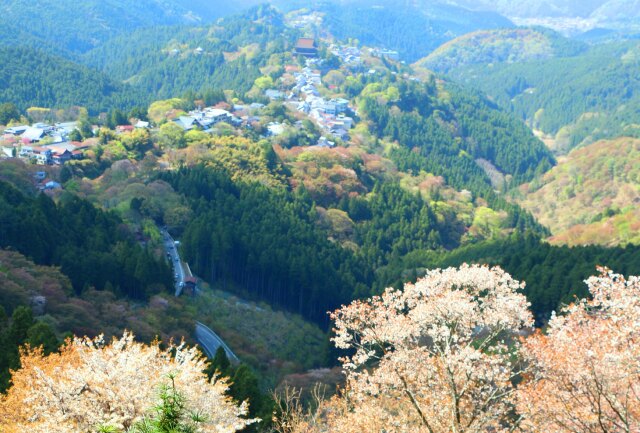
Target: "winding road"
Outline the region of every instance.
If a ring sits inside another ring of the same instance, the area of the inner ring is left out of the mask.
[[[195,335],[196,339],[210,358],[213,358],[219,347],[223,347],[229,361],[235,364],[239,364],[240,360],[215,332],[202,323],[196,321]],[[182,294],[183,287],[187,276],[184,269],[184,265],[181,261],[175,241],[165,229],[159,228],[163,238],[163,243],[166,251],[167,257],[171,262],[174,268],[175,286],[175,296],[178,297]]]
[[[223,347],[224,350],[230,362],[236,364],[241,363],[238,358],[217,334],[205,325],[200,322],[196,322],[195,336],[197,340],[202,346],[205,351],[210,358],[213,358],[219,347]]]

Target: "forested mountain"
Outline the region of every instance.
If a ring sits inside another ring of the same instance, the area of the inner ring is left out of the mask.
[[[354,97],[373,140],[369,148],[357,146],[322,150],[301,148],[279,149],[275,155],[266,143],[261,144],[238,138],[198,138],[173,157],[184,160],[188,167],[159,176],[187,199],[194,217],[185,224],[182,239],[184,252],[195,272],[215,285],[243,288],[249,296],[268,301],[324,324],[325,312],[352,298],[381,290],[386,281],[378,278],[377,270],[415,251],[444,251],[478,239],[502,235],[515,230],[546,233],[530,216],[495,192],[490,179],[475,159],[483,159],[503,173],[508,182],[520,182],[548,169],[555,160],[523,124],[505,114],[480,96],[466,93],[461,88],[432,80],[424,83],[381,73],[376,76],[357,74],[339,89]],[[401,175],[383,174],[378,167],[395,164]],[[400,278],[405,270],[397,269],[394,278]],[[283,188],[282,179],[293,191]]]
[[[218,88],[232,89],[242,95],[250,89],[255,79],[263,74],[259,69],[267,65],[272,54],[281,54],[288,51],[295,38],[295,33],[285,28],[280,14],[272,8],[264,6],[252,9],[245,14],[228,18],[211,27],[157,27],[139,30],[127,35],[117,36],[81,56],[65,54],[75,60],[68,60],[57,55],[60,50],[46,44],[41,48],[28,48],[36,39],[28,35],[22,40],[23,32],[17,33],[14,42],[23,46],[0,46],[0,100],[11,101],[21,110],[31,107],[66,108],[73,105],[86,107],[92,115],[115,108],[126,111],[135,106],[145,106],[154,100],[174,97],[186,92],[201,93]]]
[[[505,109],[524,119],[532,128],[540,130],[550,138],[548,145],[561,154],[578,145],[591,143],[599,139],[626,135],[635,136],[639,134],[635,114],[640,106],[640,83],[636,72],[640,61],[640,48],[636,42],[624,42],[595,46],[576,56],[512,64],[481,64],[449,70],[449,75],[458,81],[482,90]]]
[[[427,57],[417,62],[416,65],[425,67],[432,70],[445,73],[452,69],[457,69],[466,66],[479,64],[518,63],[544,60],[559,57],[570,57],[578,54],[586,49],[586,45],[563,37],[553,31],[542,28],[519,28],[517,29],[493,30],[483,30],[464,35],[442,45]]]
[[[640,149],[640,140],[628,138],[620,138],[612,141],[600,141],[583,148],[574,150],[555,167],[540,178],[520,188],[518,201],[527,209],[533,213],[540,222],[550,228],[553,235],[551,242],[572,245],[598,244],[613,245],[632,243],[639,244],[640,212],[638,205],[640,198],[637,187],[637,180],[640,175],[638,161]]]
[[[498,14],[483,12],[474,12],[438,2],[409,2],[398,0],[385,0],[374,5],[366,1],[352,1],[345,3],[328,3],[318,8],[325,16],[322,31],[328,31],[339,39],[355,38],[367,46],[379,46],[399,51],[402,60],[413,62],[429,53],[443,43],[457,36],[479,29],[501,28],[513,26],[511,22]]]
[[[451,2],[471,8],[477,8],[495,10],[507,16],[518,17],[562,16],[575,17],[588,17],[599,8],[609,3],[615,3],[610,0],[501,0],[495,1],[481,0],[477,1],[463,0],[454,0]]]
[[[20,42],[32,46],[36,43],[54,46],[58,49],[73,53],[85,52],[97,46],[116,35],[127,34],[136,29],[161,25],[191,24],[214,19],[242,9],[242,2],[216,1],[214,5],[207,2],[176,0],[165,1],[155,0],[145,0],[137,1],[134,8],[127,0],[92,0],[77,2],[66,0],[40,0],[36,2],[21,0],[6,0],[0,7],[0,30],[2,45],[16,40],[14,30],[19,30],[21,35]],[[30,39],[24,40],[22,35],[28,35]],[[31,25],[35,21],[39,25]]]
[[[116,37],[99,47],[83,55],[83,62],[106,73],[112,77],[126,82],[157,99],[175,97],[188,91],[200,92],[206,89],[219,88],[230,89],[242,94],[252,86],[255,79],[262,75],[259,68],[267,65],[271,55],[286,53],[295,41],[295,32],[285,28],[282,15],[270,6],[258,6],[240,15],[228,17],[211,26],[199,27],[156,27],[152,29],[141,29],[125,36]]]
[[[27,196],[8,183],[0,180],[0,219],[3,223],[0,228],[0,247],[13,249],[31,258],[38,264],[60,266],[61,271],[70,279],[76,293],[80,294],[90,286],[100,290],[110,288],[120,295],[125,295],[135,299],[148,299],[151,295],[172,286],[170,270],[164,261],[154,257],[135,243],[134,238],[122,225],[122,221],[115,215],[101,210],[72,194],[65,195],[57,204],[44,194],[33,197]]]
[[[398,142],[400,146],[394,153],[394,157],[402,169],[422,170],[444,176],[448,183],[458,188],[468,188],[475,192],[489,187],[489,179],[477,163],[478,158],[488,160],[502,173],[511,177],[515,183],[519,183],[549,169],[554,162],[553,157],[540,141],[536,139],[524,125],[502,112],[483,97],[450,84],[441,89],[433,78],[429,83],[404,82],[394,83],[392,75],[389,82],[364,83],[359,105],[364,116],[373,122],[373,130],[377,136]],[[398,95],[396,100],[381,100],[378,96],[394,88]]]
[[[640,274],[639,139],[594,140],[604,137],[638,135],[640,45],[628,42],[593,47],[536,27],[518,28],[497,12],[474,12],[449,2],[420,0],[277,2],[282,8],[309,7],[286,15],[270,5],[257,5],[237,16],[216,16],[252,3],[145,0],[133,8],[119,0],[85,1],[54,28],[50,23],[72,7],[67,3],[9,1],[0,6],[6,37],[0,45],[0,107],[3,123],[18,119],[29,106],[57,107],[58,118],[80,114],[80,132],[72,132],[73,159],[42,167],[23,153],[28,137],[0,136],[0,393],[10,386],[9,369],[20,368],[19,345],[42,344],[45,353],[55,352],[66,333],[112,336],[130,328],[147,343],[155,338],[194,341],[196,320],[218,332],[244,364],[232,366],[220,350],[205,371],[210,376],[217,370],[234,381],[226,395],[250,402],[248,416],[266,419],[242,431],[268,433],[275,402],[265,392],[279,385],[326,381],[333,390],[345,371],[330,369],[340,354],[328,345],[334,329],[345,325],[342,314],[352,307],[355,326],[381,323],[393,316],[405,324],[409,310],[434,298],[469,332],[467,349],[484,358],[500,354],[509,367],[487,364],[483,395],[495,393],[497,380],[508,388],[527,378],[509,377],[519,342],[502,327],[490,334],[502,341],[484,352],[476,329],[489,329],[469,314],[496,302],[499,309],[512,311],[522,326],[544,326],[563,305],[590,294],[583,282],[601,264],[626,274]],[[602,2],[577,2],[549,0],[560,14],[591,15]],[[316,60],[294,54],[293,47],[300,36],[316,36],[319,47]],[[366,49],[372,46],[398,50],[403,59],[416,60],[445,42],[417,68]],[[464,266],[459,270],[427,271],[465,263],[497,264],[527,285],[519,285],[500,271]],[[479,431],[505,429],[517,412],[510,400],[501,409],[505,418]],[[425,281],[396,292],[389,291],[424,276],[443,282],[436,297]],[[28,13],[47,21],[35,29],[19,25]],[[395,354],[396,347],[381,343],[381,351],[367,349],[368,356]],[[344,350],[353,341],[347,332],[335,339]],[[420,354],[430,357],[422,335],[416,333]],[[488,315],[498,328],[505,324],[499,311]],[[362,375],[377,370],[377,361],[362,365]],[[19,413],[0,395],[0,410]],[[409,431],[421,421],[414,417],[399,428]],[[37,353],[22,358],[46,365]],[[463,297],[477,285],[479,289],[466,304]],[[421,323],[438,308],[424,308]],[[369,430],[378,432],[392,424],[383,422]],[[336,411],[322,415],[323,421],[333,421]],[[370,431],[355,422],[351,432]],[[206,368],[198,360],[194,376]],[[495,413],[480,406],[478,414]],[[407,385],[393,383],[393,392]]]
[[[31,107],[67,108],[71,106],[80,106],[87,107],[93,115],[101,111],[107,111],[114,107],[129,109],[137,105],[147,105],[149,97],[129,86],[114,80],[104,74],[60,57],[49,54],[41,50],[24,47],[0,47],[0,57],[2,61],[0,68],[0,101],[11,101],[21,110]]]

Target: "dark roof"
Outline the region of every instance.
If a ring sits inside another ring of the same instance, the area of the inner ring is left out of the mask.
[[[295,48],[305,48],[307,49],[316,48],[315,41],[314,39],[310,38],[299,38]]]

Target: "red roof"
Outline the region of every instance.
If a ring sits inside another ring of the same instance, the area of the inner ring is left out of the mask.
[[[197,284],[197,279],[194,277],[186,277],[184,280],[185,283]]]
[[[296,48],[302,48],[309,49],[316,48],[315,44],[315,40],[311,38],[300,38],[297,43]]]

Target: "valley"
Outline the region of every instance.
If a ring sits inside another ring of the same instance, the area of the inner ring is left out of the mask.
[[[128,330],[150,350],[181,352],[167,342],[201,345],[202,363],[196,367],[215,383],[217,373],[230,381],[224,398],[250,402],[239,419],[262,419],[230,431],[294,433],[327,431],[379,431],[394,422],[426,432],[417,414],[408,414],[434,385],[414,400],[396,392],[412,380],[380,384],[381,420],[344,422],[366,406],[344,412],[343,386],[360,386],[359,374],[372,375],[402,349],[440,359],[421,335],[397,339],[407,328],[385,328],[411,322],[435,342],[440,336],[413,323],[450,310],[457,319],[474,323],[453,347],[507,358],[558,321],[597,296],[598,283],[584,284],[602,265],[625,275],[640,275],[640,203],[638,42],[615,2],[548,1],[550,16],[519,2],[410,1],[328,1],[310,5],[229,3],[213,9],[207,2],[145,0],[137,11],[116,0],[100,4],[87,0],[78,11],[54,24],[72,6],[43,0],[36,9],[19,0],[0,6],[5,23],[0,48],[0,334],[0,415],[14,396],[16,375],[27,356],[81,356],[69,336],[112,339],[127,350],[135,345],[117,340]],[[521,20],[586,19],[618,33],[601,41],[522,24]],[[480,318],[484,299],[494,301],[494,289],[510,299],[502,314],[523,309],[512,324]],[[362,353],[359,332],[378,321],[387,334]],[[43,25],[34,30],[11,27],[26,14],[42,14]],[[420,293],[422,277],[448,302],[442,311],[428,290]],[[516,372],[501,384],[514,388],[528,376]],[[130,422],[104,431],[136,432]],[[43,353],[21,352],[23,345],[43,346]],[[501,328],[483,341],[479,330]],[[107,350],[87,340],[79,346]],[[371,404],[369,390],[358,398]],[[503,413],[500,426],[513,422]],[[513,399],[504,413],[517,410]],[[169,353],[164,361],[180,361]]]

